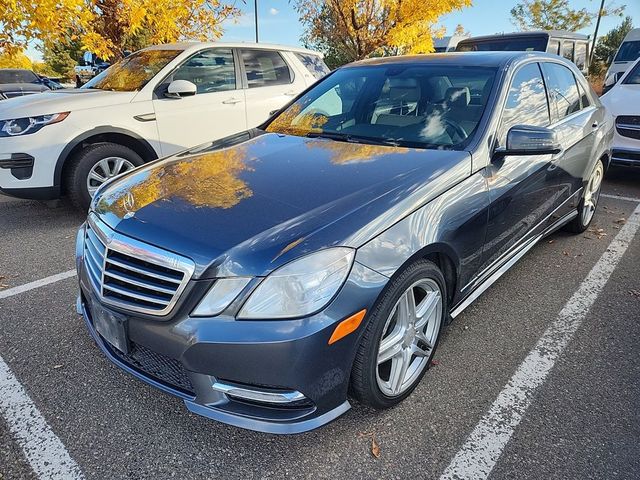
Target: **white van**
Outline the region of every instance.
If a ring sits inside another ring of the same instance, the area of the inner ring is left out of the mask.
[[[608,91],[621,77],[627,69],[634,61],[640,57],[640,27],[629,31],[625,37],[612,61],[606,74],[603,88],[603,92]]]

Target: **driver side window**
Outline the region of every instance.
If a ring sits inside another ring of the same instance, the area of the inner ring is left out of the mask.
[[[499,135],[499,144],[504,147],[508,130],[515,125],[546,126],[550,124],[549,110],[545,88],[541,72],[537,62],[525,66],[516,72],[509,90],[503,113]]]
[[[232,90],[236,90],[236,78],[233,54],[232,49],[223,49],[219,48],[202,51],[191,58],[179,68],[173,75],[172,80],[186,80],[195,84],[197,88],[197,94],[209,93]]]

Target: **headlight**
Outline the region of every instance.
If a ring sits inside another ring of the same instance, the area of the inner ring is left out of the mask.
[[[250,296],[239,312],[238,318],[280,319],[307,316],[325,307],[343,285],[350,271],[353,262],[355,251],[349,248],[341,247],[327,249],[305,256],[286,265],[276,270],[266,277]]]
[[[69,114],[68,112],[22,118],[16,119],[0,120],[0,137],[7,137],[23,135],[35,133],[45,126],[63,121]]]
[[[244,277],[239,277],[235,278],[225,278],[217,280],[211,289],[207,293],[192,313],[193,316],[212,316],[217,315],[223,311],[239,294],[249,282],[252,279]]]

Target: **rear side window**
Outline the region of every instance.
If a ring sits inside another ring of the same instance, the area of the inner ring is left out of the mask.
[[[256,50],[242,50],[242,58],[246,73],[249,88],[253,88],[287,84],[292,83],[292,76],[289,67],[278,51],[254,49]]]
[[[562,47],[562,56],[567,59],[573,62],[574,60],[574,42],[570,41],[564,41]]]
[[[614,62],[628,62],[636,60],[640,55],[640,40],[635,41],[629,41],[623,42],[618,51],[614,60]]]
[[[550,99],[552,116],[553,121],[558,121],[580,110],[581,106],[580,96],[574,75],[569,68],[559,64],[553,63],[544,63],[543,68]]]
[[[318,55],[309,54],[305,53],[293,52],[298,59],[314,77],[314,78],[319,79],[326,75],[326,74],[330,73],[330,70],[325,63],[322,58]]]
[[[549,108],[543,79],[538,63],[526,65],[516,72],[511,84],[503,114],[500,132],[500,144],[504,145],[508,130],[515,125],[546,126],[550,124]]]
[[[582,71],[586,70],[587,48],[587,44],[583,42],[577,42],[575,48],[575,55],[574,62],[578,68]]]
[[[550,40],[547,47],[547,53],[555,54],[558,55],[559,53],[560,46],[560,42],[557,40]]]

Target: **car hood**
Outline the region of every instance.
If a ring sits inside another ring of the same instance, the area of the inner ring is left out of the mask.
[[[621,115],[640,115],[640,85],[618,84],[600,98],[601,101],[614,117]]]
[[[43,115],[62,112],[74,111],[91,108],[97,108],[130,102],[135,96],[137,92],[119,92],[85,89],[63,89],[52,91],[48,90],[39,95],[32,95],[7,99],[0,102],[0,119],[20,118],[30,116]]]
[[[196,278],[243,275],[261,276],[300,255],[323,248],[340,245],[358,247],[449,186],[467,177],[471,169],[470,153],[466,152],[423,150],[359,144],[272,134],[247,134],[237,136],[233,146],[215,144],[154,162],[113,181],[98,192],[92,206],[93,211],[112,228],[123,234],[191,258],[196,262]]]

